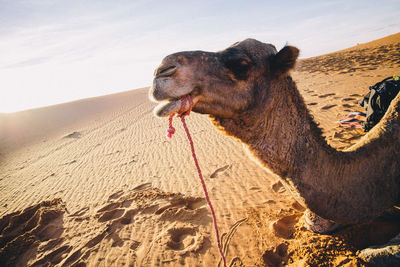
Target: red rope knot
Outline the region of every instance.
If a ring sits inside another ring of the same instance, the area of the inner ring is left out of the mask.
[[[173,134],[175,133],[175,129],[172,125],[172,121],[174,114],[172,114],[169,118],[169,128],[167,130],[167,136],[168,138],[172,138]]]
[[[181,119],[190,114],[191,111],[193,107],[193,102],[191,97],[190,96],[190,95],[185,96],[187,97],[182,97],[181,100],[181,106],[179,111],[177,112],[179,113],[174,113],[169,116],[169,127],[167,130],[167,137],[171,139],[175,132],[175,129],[172,124],[173,118],[176,115],[181,118]],[[184,112],[184,109],[186,105],[186,100],[190,101],[189,102],[189,107],[188,111]]]

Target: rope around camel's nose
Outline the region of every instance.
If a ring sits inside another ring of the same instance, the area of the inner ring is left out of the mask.
[[[190,114],[193,107],[193,102],[189,94],[188,96],[181,99],[181,106],[178,115],[180,118],[189,141],[190,146],[195,165],[197,169],[198,173],[203,189],[205,197],[211,212],[213,218],[213,222],[216,235],[219,252],[223,261],[224,267],[226,267],[226,261],[225,256],[222,250],[222,247],[220,242],[220,238],[215,212],[213,206],[209,197],[205,182],[199,165],[195,151],[194,144],[185,120],[185,117]],[[172,114],[169,119],[168,137],[171,138],[175,132],[175,128],[172,125],[172,121],[175,114]],[[184,113],[184,109],[186,102],[186,97],[188,100],[190,105],[188,111]]]

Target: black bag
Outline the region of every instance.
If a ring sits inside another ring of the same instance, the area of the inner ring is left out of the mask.
[[[363,99],[359,104],[367,109],[366,120],[363,124],[364,131],[368,131],[376,125],[382,118],[389,106],[391,102],[400,90],[400,81],[399,76],[392,76],[394,77],[389,77],[379,82],[374,85],[369,87],[370,91],[365,95]]]

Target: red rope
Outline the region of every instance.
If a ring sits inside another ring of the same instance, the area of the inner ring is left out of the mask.
[[[205,182],[199,165],[195,151],[194,144],[185,120],[185,116],[189,115],[192,109],[193,105],[192,99],[188,94],[187,98],[189,102],[190,106],[188,111],[184,113],[183,112],[186,103],[186,99],[185,97],[181,99],[181,107],[178,113],[186,133],[188,139],[190,144],[193,159],[198,172],[199,177],[202,185],[205,197],[212,214],[214,227],[216,235],[218,248],[223,261],[224,267],[226,267],[226,260],[221,246],[219,232],[215,212],[213,206],[209,197]],[[172,138],[172,136],[175,132],[175,130],[172,126],[172,120],[175,114],[172,114],[169,118],[168,138]]]
[[[189,115],[192,108],[193,104],[191,97],[188,95],[189,104],[190,104],[189,110],[185,113],[183,113],[186,102],[186,98],[182,98],[181,101],[181,106],[178,112],[178,117],[179,115],[182,119],[185,116]],[[172,125],[172,121],[174,116],[175,116],[175,113],[174,113],[169,116],[169,127],[167,130],[167,134],[168,138],[172,138],[173,134],[175,133],[175,129]]]

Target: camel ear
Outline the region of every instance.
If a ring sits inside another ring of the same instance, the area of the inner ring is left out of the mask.
[[[280,50],[277,54],[273,56],[271,63],[271,70],[274,76],[283,76],[287,74],[294,66],[297,58],[299,54],[299,50],[295,47],[291,46],[286,46]]]

